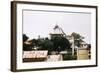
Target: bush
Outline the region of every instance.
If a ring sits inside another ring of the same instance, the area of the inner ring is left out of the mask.
[[[77,58],[77,56],[75,55],[72,56],[71,52],[70,54],[63,54],[63,60],[76,60]]]

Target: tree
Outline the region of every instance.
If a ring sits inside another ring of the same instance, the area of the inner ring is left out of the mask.
[[[70,35],[74,37],[74,44],[79,47],[80,47],[81,42],[83,42],[82,38],[83,40],[84,38],[84,37],[77,33],[74,32]]]
[[[23,34],[23,50],[25,51],[32,50],[31,46],[29,45],[31,44],[26,44],[25,42],[29,39],[28,35],[27,37],[26,34]]]
[[[38,47],[39,43],[37,39],[32,39],[31,41],[32,43],[30,44],[34,46],[33,47],[35,46]]]
[[[51,40],[54,44],[54,51],[58,51],[58,52],[66,50],[71,49],[70,47],[70,43],[69,40],[62,36],[56,36],[51,39]]]
[[[29,38],[30,37],[26,36],[26,34],[23,34],[23,42],[27,41]]]
[[[70,47],[71,45],[69,41],[69,40],[64,37],[61,37],[60,44],[60,48],[61,46],[60,51],[62,51],[67,50],[72,48]]]
[[[52,51],[53,47],[53,42],[47,38],[45,38],[45,40],[41,42],[41,49],[44,50]]]

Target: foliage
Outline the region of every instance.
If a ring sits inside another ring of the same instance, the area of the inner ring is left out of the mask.
[[[52,38],[51,39],[47,38],[41,39],[42,38],[37,39],[33,39],[29,41],[30,43],[31,44],[26,44],[24,43],[26,41],[27,41],[28,38],[24,33],[23,38],[24,36],[23,40],[24,42],[23,41],[23,49],[26,50],[36,50],[33,48],[38,47],[37,50],[48,50],[49,52],[54,51],[58,51],[58,52],[67,50],[72,49],[70,47],[71,45],[69,41],[69,40],[62,36],[55,36]]]
[[[53,50],[53,42],[46,38],[41,44],[42,45],[40,45],[42,50],[46,50],[51,51]]]
[[[80,47],[81,42],[83,42],[82,38],[83,39],[85,38],[83,37],[79,34],[74,32],[70,35],[74,37],[74,44],[79,47]]]
[[[31,44],[27,44],[25,43],[29,38],[30,37],[26,36],[26,34],[23,34],[23,50],[28,51],[28,50],[32,50],[32,45]]]
[[[63,51],[67,49],[71,49],[70,46],[71,44],[70,43],[66,38],[62,37],[60,41],[61,50]]]
[[[31,44],[33,48],[38,46],[39,45],[39,41],[36,39],[32,39],[31,42]]]
[[[23,34],[23,42],[27,41],[29,38],[30,37],[26,36],[26,34]]]
[[[66,54],[63,55],[63,60],[76,60],[77,58],[77,56],[75,55],[73,55],[70,53]]]
[[[32,48],[31,44],[27,44],[23,43],[23,49],[24,51],[28,51],[32,50]]]
[[[54,47],[54,51],[59,51],[57,52],[63,51],[67,49],[70,49],[70,43],[65,37],[61,36],[56,36],[52,38],[51,39],[52,43],[53,41]]]
[[[23,34],[23,50],[27,50],[28,46],[28,45],[24,43],[27,41],[28,37],[27,38],[26,34]]]

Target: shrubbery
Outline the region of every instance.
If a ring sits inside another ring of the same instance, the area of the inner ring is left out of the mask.
[[[75,55],[71,56],[73,55],[70,53],[66,54],[63,54],[63,60],[76,60],[77,58],[77,56]]]

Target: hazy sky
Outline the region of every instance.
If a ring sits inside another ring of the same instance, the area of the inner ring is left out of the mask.
[[[39,34],[41,38],[42,37],[49,37],[49,34],[52,33],[53,33],[53,29],[56,24],[60,26],[66,34],[66,35],[70,35],[73,31],[74,32],[78,33],[84,37],[86,38],[84,40],[88,43],[90,43],[91,37],[91,14],[89,13],[83,13],[67,12],[62,12],[46,11],[34,11],[24,10],[23,13],[23,33],[27,35],[30,38],[38,38]]]

